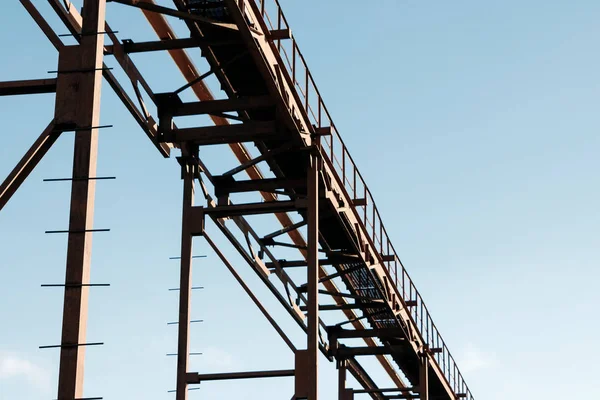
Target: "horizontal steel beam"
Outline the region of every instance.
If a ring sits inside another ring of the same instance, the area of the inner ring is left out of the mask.
[[[0,96],[15,95],[33,94],[54,93],[56,90],[56,79],[38,79],[34,80],[28,80],[12,81],[0,82]]]
[[[344,255],[332,253],[327,259],[320,259],[319,261],[320,265],[332,265],[350,263],[355,263],[359,261],[355,256],[351,255]],[[307,265],[306,260],[297,260],[291,261],[283,260],[279,260],[278,265],[283,268],[290,267],[306,267]],[[276,268],[276,265],[273,263],[266,263],[268,268]],[[325,279],[321,282],[324,282],[328,279]]]
[[[358,330],[338,329],[333,328],[329,330],[329,337],[334,339],[351,338],[377,337],[384,338],[404,338],[405,335],[403,330],[400,328],[391,328],[369,329]],[[374,303],[380,306],[384,306],[384,303]],[[364,304],[363,308],[369,308],[368,304]]]
[[[418,387],[408,387],[404,388],[392,388],[370,389],[355,389],[352,391],[356,394],[377,393],[403,392],[408,392],[413,391],[418,392]]]
[[[270,107],[274,106],[273,100],[268,96],[257,96],[255,97],[242,97],[234,99],[214,100],[194,102],[182,103],[173,105],[173,116],[186,116],[204,114],[224,113],[228,112],[241,111]]]
[[[253,203],[226,205],[218,205],[214,207],[193,207],[194,212],[197,212],[201,214],[207,214],[219,218],[246,215],[268,214],[275,213],[296,211],[302,208],[306,208],[306,205],[304,201],[296,200],[294,201],[290,200],[288,201],[273,201],[269,202]]]
[[[333,356],[339,359],[344,359],[359,356],[381,355],[392,354],[400,354],[404,353],[404,348],[399,346],[386,346],[372,347],[368,346],[356,347],[351,347],[341,346],[337,348],[331,348],[330,352],[332,356]]]
[[[124,52],[128,54],[135,53],[149,52],[180,49],[193,48],[197,48],[204,45],[211,46],[225,46],[237,43],[236,41],[230,40],[211,40],[200,38],[185,38],[181,39],[173,39],[156,41],[142,42],[137,43],[132,41],[127,40],[123,41],[122,46]],[[105,54],[114,54],[115,50],[113,45],[107,45],[105,48]]]
[[[250,379],[257,378],[291,377],[295,375],[295,370],[290,370],[259,371],[247,372],[240,372],[222,373],[208,374],[188,373],[187,375],[189,384],[197,384],[204,381],[225,380]]]
[[[339,304],[341,305],[336,304],[320,305],[319,308],[320,311],[335,311],[346,310],[359,309],[363,309],[381,308],[386,307],[385,303],[369,302],[363,302],[359,303],[353,303]],[[301,311],[306,311],[306,306],[300,306]]]
[[[164,140],[176,143],[187,142],[191,142],[197,145],[210,145],[262,141],[276,138],[279,136],[275,128],[275,122],[252,122],[250,123],[216,126],[178,129],[174,129],[170,132],[165,132]]]
[[[227,176],[223,177],[215,176],[214,184],[215,188],[215,195],[218,197],[230,194],[231,193],[237,193],[257,191],[273,191],[279,189],[291,189],[306,188],[306,179],[300,179],[270,178],[266,179],[234,181],[231,176]]]

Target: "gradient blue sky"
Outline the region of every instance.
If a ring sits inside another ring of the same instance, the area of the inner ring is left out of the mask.
[[[596,361],[600,356],[598,310],[600,192],[598,181],[600,142],[600,59],[598,55],[600,3],[596,1],[400,1],[282,0],[285,12],[336,123],[373,192],[389,232],[477,399],[586,398],[600,391]],[[86,397],[173,399],[175,360],[164,355],[175,350],[176,328],[165,325],[176,318],[177,294],[166,289],[177,286],[177,263],[167,259],[178,253],[181,185],[176,161],[162,159],[105,84],[101,120],[116,127],[102,132],[98,175],[117,175],[117,181],[98,182],[96,226],[113,230],[94,237],[92,280],[113,287],[92,290],[88,341],[105,341],[106,346],[87,350]],[[64,135],[0,215],[0,399],[55,399],[58,351],[38,350],[38,346],[60,342],[61,290],[40,288],[39,284],[63,281],[66,237],[45,235],[44,230],[67,227],[69,185],[61,183],[42,183],[43,178],[70,175],[72,136]],[[194,296],[194,315],[207,322],[193,326],[192,349],[205,355],[194,359],[191,369],[205,372],[291,368],[291,354],[200,238],[195,248],[210,257],[196,262],[195,283],[207,288]],[[1,49],[0,76],[2,80],[40,78],[56,68],[56,53],[17,1],[5,3],[0,18]],[[52,95],[0,99],[3,144],[0,148],[0,179],[6,175],[52,117]],[[270,382],[208,383],[189,395],[193,398],[279,399],[292,397],[292,381],[284,379]],[[142,18],[119,5],[109,4],[107,17],[122,38],[137,37],[150,30]],[[152,87],[157,91],[172,89],[182,82],[165,74],[161,63],[141,69],[150,76],[163,78]],[[265,294],[252,275],[228,247],[227,253],[258,292]],[[294,330],[292,322],[269,300],[280,323]],[[323,363],[322,380],[335,379],[334,366]],[[335,398],[335,382],[321,389],[324,398]],[[59,34],[67,31],[51,19]],[[46,12],[47,3],[35,1]]]

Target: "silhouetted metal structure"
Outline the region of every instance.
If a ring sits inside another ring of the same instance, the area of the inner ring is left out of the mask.
[[[277,0],[173,0],[174,7],[166,7],[149,0],[112,0],[124,6],[139,8],[158,36],[145,42],[120,41],[105,19],[106,0],[85,0],[81,14],[69,1],[47,0],[79,44],[66,46],[29,0],[19,0],[59,52],[57,78],[0,83],[0,96],[56,92],[55,117],[0,187],[1,209],[63,131],[75,131],[75,141],[66,274],[61,350],[58,400],[82,399],[84,354],[87,344],[85,334],[90,264],[94,203],[95,175],[99,123],[101,82],[105,79],[163,157],[169,157],[173,148],[179,148],[183,194],[178,350],[176,398],[187,399],[189,386],[208,380],[295,377],[295,399],[317,400],[318,352],[322,353],[339,368],[339,399],[347,400],[362,392],[376,399],[446,399],[473,398],[424,303],[394,249],[369,190],[343,142],[320,95]],[[202,374],[188,371],[192,246],[195,235],[205,239],[295,355],[295,366],[289,370]],[[215,244],[206,228],[206,220],[212,221],[307,335],[306,347],[298,349]],[[154,93],[132,60],[130,53],[167,51],[188,83],[170,93]],[[200,156],[200,147],[228,144],[239,163],[223,174],[213,174]],[[379,388],[359,361],[360,356],[375,356],[396,385],[392,388]],[[208,116],[213,124],[179,129],[174,121],[180,116]],[[261,234],[252,222],[256,215],[279,222],[280,228]],[[211,69],[200,75],[186,51],[201,51]],[[182,19],[189,30],[189,37],[177,38],[166,17]],[[131,82],[120,82],[103,61],[112,57],[120,66]],[[214,74],[227,98],[215,99],[204,80]],[[199,100],[185,103],[179,95],[188,88]],[[354,376],[362,388],[347,388],[346,372]],[[151,115],[141,91],[156,105],[156,115]],[[195,189],[201,190],[203,205],[195,204]],[[364,346],[349,345],[348,339],[363,339]],[[261,163],[270,167],[270,176],[258,169]],[[291,268],[303,270],[300,282]],[[123,86],[133,83],[132,96]],[[254,154],[244,143],[255,144]],[[242,193],[244,202],[232,201]],[[239,178],[244,172],[250,179]]]

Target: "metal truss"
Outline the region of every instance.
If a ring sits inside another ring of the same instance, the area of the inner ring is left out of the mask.
[[[339,400],[353,399],[355,394],[367,394],[374,399],[474,399],[388,237],[372,197],[330,117],[277,0],[174,0],[171,8],[147,0],[111,0],[121,6],[139,8],[157,35],[143,42],[120,40],[105,18],[106,0],[84,0],[82,15],[69,1],[47,0],[78,44],[66,46],[30,0],[19,0],[59,53],[56,79],[0,82],[0,95],[56,93],[55,114],[51,122],[0,187],[0,210],[64,131],[75,131],[75,144],[70,215],[64,302],[58,400],[82,399],[84,354],[86,343],[87,300],[91,284],[89,280],[92,234],[100,230],[93,228],[94,195],[96,159],[100,109],[100,86],[104,78],[162,156],[169,157],[174,148],[181,151],[182,206],[176,400],[187,399],[189,386],[212,380],[295,377],[293,399],[317,400],[319,351],[339,369]],[[288,370],[206,374],[188,371],[192,257],[192,241],[197,235],[204,238],[296,357],[294,367]],[[299,349],[246,283],[212,238],[215,233],[224,236],[306,335],[306,343]],[[168,93],[154,93],[129,54],[168,52],[187,83]],[[229,145],[238,163],[225,173],[212,174],[199,149],[216,145]],[[380,388],[359,361],[359,357],[375,357],[395,384],[394,388]],[[214,125],[177,128],[177,118],[184,116],[208,116]],[[199,73],[186,51],[201,51],[210,68],[206,73]],[[166,18],[183,20],[191,35],[178,39]],[[103,61],[110,57],[119,65],[130,82],[120,82]],[[205,80],[215,77],[228,98],[215,100]],[[346,373],[350,373],[362,388],[347,388]],[[189,89],[198,100],[184,103],[180,94]],[[150,99],[157,114],[152,116],[143,98]],[[260,164],[270,167],[271,175],[262,174]],[[202,194],[200,206],[195,197],[198,188]],[[258,151],[251,151],[244,143],[253,143]],[[360,338],[365,346],[350,345]],[[256,217],[268,222],[255,224]],[[244,173],[250,179],[238,179]]]

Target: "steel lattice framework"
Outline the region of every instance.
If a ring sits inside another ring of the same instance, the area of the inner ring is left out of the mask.
[[[373,198],[329,114],[277,0],[173,0],[170,8],[148,0],[111,0],[124,6],[139,8],[157,35],[143,42],[121,41],[105,19],[106,0],[85,0],[81,13],[67,0],[47,0],[79,44],[65,45],[30,0],[19,0],[60,54],[56,79],[0,82],[0,95],[56,93],[54,118],[0,187],[0,210],[64,131],[74,131],[75,137],[66,273],[61,349],[58,400],[83,399],[83,368],[86,343],[87,298],[92,285],[89,281],[94,204],[99,123],[101,83],[105,80],[164,158],[178,148],[183,186],[180,292],[176,399],[186,399],[189,386],[203,381],[295,376],[294,399],[317,400],[319,351],[339,368],[339,399],[348,400],[358,393],[368,394],[374,399],[474,399],[417,290],[390,241]],[[288,370],[203,374],[188,371],[192,248],[192,239],[199,235],[209,244],[295,355],[295,368]],[[298,350],[286,333],[243,280],[211,237],[215,231],[223,234],[287,312],[307,334],[306,348]],[[168,52],[188,84],[169,93],[154,93],[129,54]],[[199,154],[199,148],[212,145],[229,145],[238,162],[230,171],[214,175]],[[379,388],[359,361],[359,356],[375,356],[395,384],[393,388]],[[176,119],[183,116],[209,117],[212,124],[178,129]],[[207,73],[199,73],[186,51],[200,51],[210,67]],[[103,61],[108,57],[117,62],[131,82],[120,82]],[[190,37],[178,38],[166,18],[184,20]],[[205,81],[216,76],[227,98],[215,100]],[[280,224],[275,230],[260,233],[253,219],[259,216]],[[362,389],[346,388],[346,372],[355,377]],[[184,102],[180,95],[185,90],[191,90],[198,101]],[[144,96],[154,103],[156,115],[149,113]],[[348,339],[363,339],[364,346],[349,345]],[[262,163],[273,172],[266,176],[258,166]],[[193,198],[196,191],[202,194],[201,206]],[[303,271],[300,283],[291,268]],[[244,143],[253,143],[258,151],[253,152]],[[132,82],[134,91],[123,89]],[[233,202],[242,193],[245,200]]]

